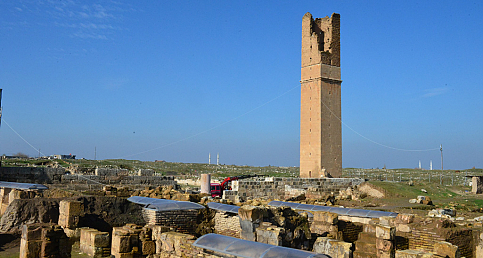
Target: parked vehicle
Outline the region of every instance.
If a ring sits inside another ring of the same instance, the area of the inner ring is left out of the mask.
[[[224,189],[225,190],[231,190],[230,182],[242,179],[254,177],[258,177],[260,175],[239,175],[241,176],[237,176],[229,177],[225,178],[222,183],[211,183],[210,186],[210,190],[212,197],[222,197]]]

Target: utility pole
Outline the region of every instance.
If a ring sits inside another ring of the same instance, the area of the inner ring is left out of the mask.
[[[442,173],[444,169],[443,168],[443,151],[442,144],[440,145],[441,157],[441,167]]]
[[[95,148],[95,155],[94,160],[96,160],[96,155],[97,151],[96,150],[96,146]]]

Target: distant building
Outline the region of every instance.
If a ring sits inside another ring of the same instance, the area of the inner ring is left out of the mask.
[[[25,159],[29,157],[21,156],[10,156],[4,155],[3,154],[2,159]]]
[[[52,159],[63,159],[61,160],[70,159],[75,159],[76,157],[76,155],[69,154],[67,155],[53,155],[49,157]]]

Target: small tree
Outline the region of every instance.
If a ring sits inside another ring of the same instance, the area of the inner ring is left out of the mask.
[[[29,158],[29,156],[28,155],[21,152],[19,152],[15,154],[12,156],[17,156],[21,158]]]

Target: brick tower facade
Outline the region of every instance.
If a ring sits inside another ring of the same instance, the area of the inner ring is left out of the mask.
[[[342,171],[342,147],[341,124],[341,85],[340,60],[340,15],[335,13],[330,17],[313,19],[311,13],[306,13],[302,19],[301,97],[300,157],[300,177],[307,178],[317,178],[326,176],[335,177],[341,177]]]

